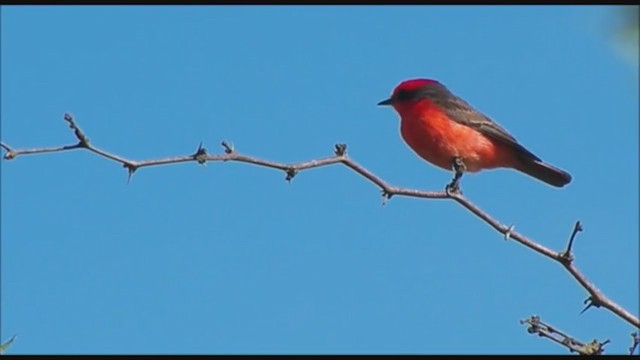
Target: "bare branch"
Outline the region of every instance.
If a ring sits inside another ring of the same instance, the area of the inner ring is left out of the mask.
[[[595,339],[590,343],[581,342],[570,336],[565,334],[552,326],[541,321],[539,317],[534,315],[527,319],[519,321],[522,324],[529,324],[527,331],[532,334],[538,334],[539,336],[547,338],[559,344],[568,348],[570,352],[575,352],[581,355],[601,355],[604,351],[604,346],[611,341],[607,340],[600,342]]]
[[[91,144],[86,136],[78,126],[71,115],[65,113],[65,119],[69,124],[79,142],[77,144],[58,147],[14,150],[4,143],[0,144],[6,152],[4,158],[9,160],[21,155],[57,152],[83,148],[109,159],[120,163],[128,170],[129,178],[136,170],[145,167],[188,162],[196,162],[203,165],[207,162],[218,162],[234,161],[285,171],[285,180],[289,181],[300,172],[305,170],[339,163],[349,168],[379,187],[382,191],[383,197],[383,204],[394,195],[433,199],[452,199],[495,229],[507,239],[512,239],[536,252],[560,263],[590,295],[587,301],[590,307],[604,307],[634,326],[640,329],[640,320],[607,297],[578,270],[573,263],[572,247],[575,236],[582,228],[580,221],[576,223],[566,251],[562,252],[556,252],[515,231],[515,225],[506,226],[492,217],[470,201],[459,192],[449,191],[426,191],[396,187],[389,184],[347,156],[345,144],[335,144],[334,156],[316,160],[312,160],[294,164],[286,164],[237,153],[233,146],[225,141],[221,143],[224,149],[224,154],[208,154],[201,143],[194,154],[174,157],[137,161],[126,159],[99,149]]]
[[[55,152],[59,152],[81,148],[78,144],[62,146],[50,147],[45,147],[39,148],[14,150],[12,149],[4,143],[1,143],[2,148],[3,148],[8,152],[2,157],[6,160],[11,160],[20,155],[38,154],[45,153]]]

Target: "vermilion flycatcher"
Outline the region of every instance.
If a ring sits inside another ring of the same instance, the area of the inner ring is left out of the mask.
[[[401,134],[406,143],[422,158],[435,165],[448,170],[453,169],[455,174],[451,183],[447,185],[447,191],[459,191],[459,181],[465,171],[476,172],[481,170],[502,167],[515,169],[556,187],[561,187],[571,182],[571,174],[546,163],[525,148],[510,134],[495,122],[472,107],[466,102],[452,93],[442,83],[429,79],[415,79],[402,82],[394,90],[390,98],[377,105],[391,105],[401,117]]]

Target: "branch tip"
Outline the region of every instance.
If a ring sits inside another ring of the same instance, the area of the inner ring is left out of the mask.
[[[69,123],[69,127],[74,130],[74,134],[79,141],[78,146],[77,144],[78,147],[89,148],[89,140],[79,127],[77,125],[75,122],[74,117],[70,114],[65,112],[64,116],[64,120],[68,122]]]
[[[532,315],[529,319],[520,320],[521,325],[522,324],[526,324],[525,323],[530,325],[527,330],[530,333],[537,333],[540,321],[540,317],[536,315]]]
[[[574,240],[578,232],[584,231],[581,223],[578,219],[575,224],[566,249],[564,253],[559,254],[558,260],[565,264],[571,263],[574,259],[572,252],[572,248]]]

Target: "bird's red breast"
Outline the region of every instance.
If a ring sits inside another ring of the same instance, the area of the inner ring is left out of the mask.
[[[393,104],[401,118],[401,134],[405,142],[422,158],[444,169],[451,170],[452,158],[457,157],[463,158],[467,171],[474,172],[484,168],[492,168],[509,165],[514,162],[511,150],[505,149],[503,145],[486,136],[472,128],[454,121],[436,104],[425,98],[413,101]]]

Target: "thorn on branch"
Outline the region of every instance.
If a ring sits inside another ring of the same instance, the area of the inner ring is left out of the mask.
[[[123,164],[123,167],[127,169],[128,173],[128,177],[127,184],[129,184],[133,174],[138,168],[139,167],[134,164],[128,163],[124,163],[126,164]]]
[[[347,145],[342,143],[339,143],[335,145],[335,150],[334,152],[336,156],[344,156],[346,155]]]
[[[564,253],[559,254],[559,260],[566,264],[571,263],[574,259],[574,257],[572,253],[572,248],[574,240],[578,232],[584,231],[581,222],[578,220],[575,224],[566,249]]]
[[[79,127],[77,125],[74,120],[72,115],[66,112],[63,119],[69,123],[69,127],[74,130],[74,133],[76,137],[79,141],[78,146],[81,147],[88,148],[89,146],[89,140]]]
[[[204,166],[207,160],[207,154],[206,149],[202,146],[202,142],[200,142],[196,152],[193,156],[194,158],[199,164]]]
[[[223,151],[227,154],[231,154],[235,152],[235,150],[232,144],[231,145],[225,141],[222,141],[221,144],[224,148],[225,150]]]
[[[289,182],[298,174],[298,170],[292,167],[291,167],[286,170],[286,175],[285,180]]]
[[[602,305],[599,300],[596,299],[591,296],[590,297],[585,300],[584,300],[583,304],[587,304],[584,309],[580,312],[580,315],[587,311],[589,308],[593,307],[598,308]]]
[[[513,224],[509,226],[507,230],[504,234],[504,240],[508,240],[510,237],[515,228],[515,224]]]
[[[630,333],[632,334],[631,335],[633,340],[631,347],[629,349],[629,355],[633,355],[636,349],[640,343],[640,337],[637,332]]]
[[[384,189],[382,191],[382,198],[383,198],[382,202],[382,206],[386,205],[387,201],[391,199],[393,195],[393,194]]]

